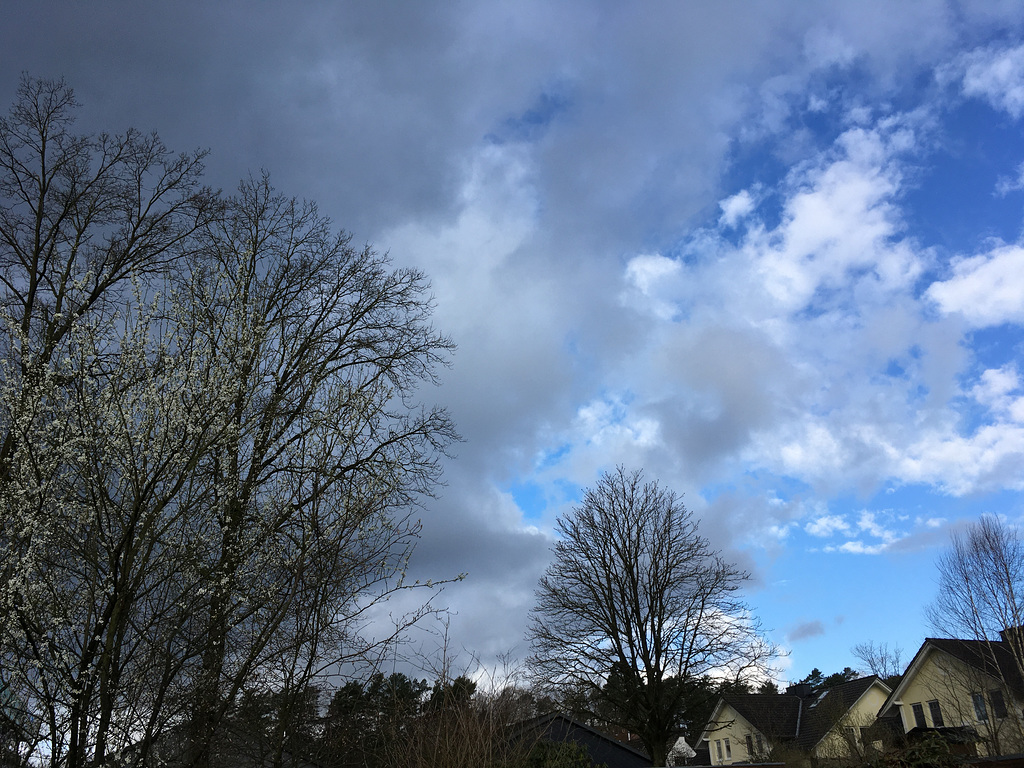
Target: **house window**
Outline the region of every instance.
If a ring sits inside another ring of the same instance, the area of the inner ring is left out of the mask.
[[[944,727],[944,722],[941,710],[939,700],[928,701],[933,727],[937,728]]]
[[[1008,715],[1002,691],[998,689],[989,690],[989,699],[991,703],[993,711],[993,715],[997,718],[1002,719]]]
[[[758,732],[755,736],[756,751],[758,755],[762,755],[764,752],[764,748],[762,738]]]
[[[748,757],[753,757],[754,753],[753,736],[748,733],[745,737],[745,744],[747,752]]]
[[[725,753],[726,759],[732,759],[731,750],[730,739],[726,738],[724,741]]]
[[[721,740],[716,740],[715,745],[716,743],[716,748],[717,758],[720,763],[723,759],[722,743]]]
[[[921,728],[927,728],[923,707],[923,706],[920,702],[911,704],[916,727]]]
[[[971,696],[976,718],[979,721],[983,722],[988,720],[988,716],[984,696],[980,693],[972,693]]]

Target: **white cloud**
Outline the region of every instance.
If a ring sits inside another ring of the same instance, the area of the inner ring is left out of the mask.
[[[909,446],[893,470],[909,482],[934,484],[946,492],[956,495],[1001,489],[1024,490],[1024,478],[1020,473],[1021,459],[1024,454],[1024,424],[996,423],[983,425],[972,434],[963,437],[950,429],[940,431],[928,430]]]
[[[656,254],[652,255],[642,255],[632,258],[627,265],[626,272],[626,279],[645,294],[649,295],[657,284],[667,277],[676,275],[679,271],[679,266],[677,262],[669,258]]]
[[[958,313],[974,326],[981,327],[996,325],[1007,322],[1019,323],[1024,322],[1024,248],[1017,245],[1000,245],[987,253],[959,260],[953,264],[953,276],[947,280],[933,283],[928,289],[927,294],[946,313]]]
[[[738,193],[719,202],[722,213],[719,222],[726,227],[735,227],[742,218],[748,215],[754,210],[755,204],[754,198],[748,190],[743,190]]]
[[[866,510],[861,512],[857,525],[860,530],[876,538],[882,539],[886,543],[890,543],[900,537],[897,533],[883,526],[877,519],[877,514]]]
[[[677,312],[675,304],[671,299],[673,284],[681,272],[679,263],[672,259],[656,254],[634,256],[628,261],[625,271],[625,280],[640,296],[631,295],[628,291],[622,297],[625,303],[661,319],[670,320],[674,318]]]
[[[964,94],[986,99],[995,107],[1006,111],[1015,118],[1019,118],[1024,111],[1024,46],[1009,48],[988,48],[976,50],[962,57],[958,65],[962,70],[962,86]]]
[[[895,515],[890,512],[875,512],[868,510],[861,510],[856,523],[856,529],[862,534],[862,538],[850,539],[839,545],[827,545],[823,551],[833,553],[843,553],[863,555],[875,555],[890,550],[893,546],[907,537],[907,532],[897,530],[888,523],[883,521],[883,517],[895,522],[907,522],[902,515]],[[864,541],[865,536],[876,541]]]
[[[850,526],[843,516],[839,515],[827,515],[815,519],[807,523],[804,528],[806,532],[813,536],[820,537],[828,537],[840,532],[846,532],[850,530]]]
[[[588,403],[580,407],[574,424],[579,444],[600,447],[615,456],[615,449],[629,445],[642,449],[653,448],[659,442],[659,425],[655,420],[648,418],[638,418],[631,416],[624,402],[617,398],[602,398]]]
[[[998,369],[989,369],[983,372],[980,383],[975,390],[980,393],[978,397],[981,402],[993,402],[1020,388],[1020,378],[1015,365],[1011,364]]]
[[[896,240],[902,228],[899,211],[892,201],[902,180],[892,156],[906,145],[905,128],[887,132],[856,127],[839,136],[834,155],[825,157],[820,165],[802,169],[789,180],[794,191],[785,203],[782,225],[759,242],[751,238],[747,243],[758,251],[757,266],[768,292],[785,311],[798,311],[806,306],[820,288],[840,288],[847,285],[852,272],[868,268],[881,288],[888,291],[905,289],[921,272],[922,264],[912,249]]]
[[[831,148],[793,169],[778,191],[781,221],[771,229],[758,220],[736,245],[721,232],[754,204],[745,190],[720,202],[719,227],[694,234],[682,259],[643,256],[627,268],[626,283],[652,294],[686,321],[654,326],[648,348],[630,357],[626,380],[637,398],[630,407],[639,411],[650,403],[671,403],[671,411],[658,405],[657,416],[664,445],[694,446],[685,455],[690,466],[720,445],[724,455],[739,449],[743,461],[824,489],[857,488],[869,492],[883,479],[932,482],[949,468],[934,472],[924,466],[935,458],[935,445],[921,446],[923,433],[940,443],[961,439],[955,407],[965,355],[956,321],[933,318],[917,292],[917,281],[935,256],[904,235],[902,154],[915,149],[915,121],[928,116],[895,115],[843,133]],[[648,358],[657,363],[657,376],[644,377]],[[770,199],[773,190],[759,190],[758,198]]]
[[[998,416],[1007,417],[1014,421],[1021,421],[1022,411],[1024,407],[1024,399],[1012,394],[1021,390],[1021,380],[1015,364],[1009,364],[998,369],[988,369],[982,373],[979,383],[972,388],[971,393],[978,402],[987,407]]]
[[[779,448],[779,457],[785,473],[798,477],[818,477],[832,472],[847,464],[847,458],[843,443],[834,435],[827,425],[821,422],[807,421],[785,442]]]
[[[1000,177],[997,181],[995,191],[998,196],[1002,197],[1012,192],[1024,189],[1024,162],[1018,166],[1015,177]]]
[[[813,67],[846,66],[853,62],[857,54],[857,50],[840,31],[832,28],[815,27],[809,31],[805,37],[804,48],[805,55],[808,61]]]
[[[866,544],[861,541],[848,541],[838,547],[832,547],[826,548],[826,551],[841,552],[852,554],[875,555],[880,554],[886,550],[889,545],[886,543]]]

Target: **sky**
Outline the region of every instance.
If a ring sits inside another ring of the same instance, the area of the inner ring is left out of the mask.
[[[437,598],[449,611],[446,642],[458,665],[525,657],[524,631],[537,580],[548,562],[555,523],[604,472],[625,465],[681,494],[713,547],[750,574],[744,595],[772,639],[787,652],[778,671],[782,682],[857,665],[850,648],[867,641],[902,647],[907,661],[930,633],[924,610],[936,595],[936,561],[954,531],[988,513],[1018,524],[1024,513],[1024,8],[1018,2],[622,2],[526,0],[514,2],[20,2],[0,0],[0,109],[12,103],[21,74],[67,78],[81,104],[82,131],[155,130],[174,151],[208,148],[207,182],[225,190],[264,168],[280,192],[317,201],[323,213],[362,242],[428,274],[436,302],[435,322],[459,347],[441,385],[420,395],[449,409],[464,439],[445,466],[445,484],[421,511],[423,529],[409,576],[436,580],[467,573]],[[420,637],[426,653],[441,634]]]

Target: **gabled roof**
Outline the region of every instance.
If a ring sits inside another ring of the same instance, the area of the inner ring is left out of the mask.
[[[816,700],[811,701],[806,710],[797,739],[798,745],[807,750],[811,750],[817,745],[840,719],[850,712],[860,698],[876,683],[889,692],[888,686],[878,677],[873,675],[847,682],[830,688]]]
[[[729,705],[746,721],[769,740],[793,741],[802,749],[811,751],[842,717],[846,715],[875,683],[888,692],[888,687],[878,676],[869,676],[838,685],[824,691],[817,691],[805,698],[794,694],[749,694],[727,695],[720,699],[702,736],[704,740],[719,717],[725,705]]]
[[[562,743],[570,742],[586,746],[589,757],[595,765],[604,765],[610,768],[649,768],[651,761],[649,757],[633,747],[564,714],[556,712],[527,720],[517,724],[516,731],[520,734],[529,734],[549,741]]]
[[[912,660],[900,681],[883,704],[878,716],[884,716],[900,698],[903,692],[916,676],[930,653],[940,652],[962,661],[969,666],[997,680],[1003,681],[1014,695],[1024,699],[1024,680],[1008,643],[1001,641],[952,639],[948,638],[926,638]]]
[[[735,694],[722,697],[712,716],[713,723],[717,718],[724,703],[729,705],[752,726],[768,738],[788,740],[796,737],[804,700],[797,696],[789,694]]]

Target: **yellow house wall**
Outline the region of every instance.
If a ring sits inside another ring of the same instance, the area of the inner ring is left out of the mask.
[[[945,726],[965,726],[974,728],[982,738],[977,746],[980,754],[988,754],[992,751],[986,743],[994,731],[998,733],[1000,754],[1008,754],[1021,751],[1024,744],[1020,724],[1020,706],[1004,688],[1004,699],[1010,715],[1004,720],[995,720],[991,705],[987,704],[990,721],[978,721],[971,698],[971,692],[987,692],[994,688],[1003,688],[997,680],[942,652],[932,651],[923,660],[919,671],[901,692],[899,709],[905,733],[916,727],[912,704],[921,703],[927,727],[935,727],[929,705],[930,701],[938,701]]]
[[[887,698],[887,694],[881,686],[873,684],[861,697],[850,710],[815,747],[814,756],[820,758],[838,758],[862,754],[864,746],[860,739],[859,729],[873,724],[879,710]],[[851,726],[857,729],[852,744],[844,729]],[[827,697],[821,704],[828,705]]]
[[[726,703],[717,719],[726,726],[708,733],[709,748],[712,765],[727,765],[751,762],[756,757],[748,754],[746,747],[746,735],[750,734],[756,745],[756,735],[758,731],[733,708]],[[731,751],[731,757],[726,756],[724,744],[725,739],[729,739]],[[723,743],[723,755],[721,759],[717,758],[717,742]],[[768,749],[769,745],[762,735],[764,750]]]
[[[912,708],[913,703],[921,703],[924,708],[927,727],[935,727],[928,703],[936,699],[939,703],[945,726],[975,726],[977,721],[974,716],[968,688],[969,672],[966,666],[954,659],[932,652],[925,658],[918,674],[913,677],[900,696],[900,713],[905,733],[916,726]]]

